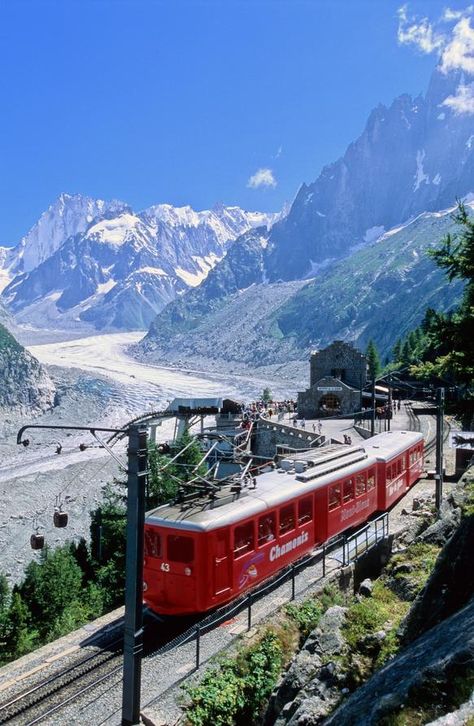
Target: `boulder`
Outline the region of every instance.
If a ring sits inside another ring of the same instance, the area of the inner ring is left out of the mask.
[[[372,595],[373,585],[373,584],[370,578],[365,578],[361,583],[357,592],[361,595],[365,597],[369,597]]]
[[[441,715],[457,709],[461,704],[456,702],[463,688],[453,688],[453,684],[469,683],[474,667],[474,597],[460,610],[418,638],[391,660],[343,703],[324,721],[314,721],[325,726],[353,726],[358,723],[367,726],[377,726],[395,719],[403,708],[406,713],[411,706],[417,709],[425,708],[429,714]],[[442,726],[447,726],[451,722],[447,721]],[[290,721],[295,724],[300,722]]]
[[[347,647],[341,631],[346,615],[346,609],[340,606],[333,606],[323,615],[317,628],[309,635],[300,652],[296,655],[283,679],[271,698],[265,717],[265,725],[271,725],[318,723],[315,719],[319,719],[331,712],[341,697],[338,666],[331,658],[339,656],[345,652]]]

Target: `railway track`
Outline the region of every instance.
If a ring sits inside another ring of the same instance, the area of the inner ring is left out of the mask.
[[[53,714],[67,703],[119,671],[122,667],[121,658],[121,650],[122,640],[118,639],[109,645],[106,650],[102,650],[86,657],[17,694],[0,704],[0,724],[12,722],[20,723],[19,717],[23,726],[39,723],[47,717]],[[73,688],[78,685],[80,680],[80,688]]]
[[[421,427],[419,418],[412,409],[413,402],[410,402],[406,409],[410,424],[410,430],[420,431]],[[431,454],[434,450],[436,446],[436,431],[434,430],[432,434],[425,440],[425,456]],[[443,435],[443,446],[447,443],[451,429],[451,425],[448,419],[445,416],[444,420]],[[417,408],[432,408],[432,404],[424,403],[417,403]],[[432,418],[435,419],[434,415]]]

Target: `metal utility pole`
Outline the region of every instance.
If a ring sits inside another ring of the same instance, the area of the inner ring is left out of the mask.
[[[391,374],[389,374],[388,377],[388,401],[387,424],[387,430],[390,431],[390,425],[392,414],[392,393],[391,378]]]
[[[375,389],[375,370],[372,375],[372,394],[371,399],[372,403],[371,420],[371,436],[375,436],[375,419],[376,411],[375,404],[376,406]]]
[[[445,389],[441,387],[437,389],[436,424],[436,471],[435,475],[436,487],[435,498],[436,496],[436,509],[439,514],[441,508],[443,487],[443,475],[444,471],[443,452],[444,416],[444,411]]]
[[[147,477],[147,428],[142,425],[131,425],[129,429],[127,521],[126,532],[126,582],[124,632],[124,659],[122,713],[122,726],[133,726],[140,723],[141,667],[143,644],[143,555],[145,504],[145,489]]]
[[[124,652],[122,722],[122,726],[135,726],[140,720],[141,661],[143,648],[143,554],[145,507],[145,491],[147,480],[147,427],[143,424],[132,424],[126,429],[117,429],[88,426],[30,425],[21,427],[17,434],[17,444],[27,446],[30,442],[22,437],[26,429],[43,429],[87,431],[94,436],[108,453],[123,467],[123,463],[117,458],[109,445],[97,437],[97,432],[120,433],[128,433],[129,440],[127,473],[128,479],[127,516],[126,537],[126,586],[124,628]]]

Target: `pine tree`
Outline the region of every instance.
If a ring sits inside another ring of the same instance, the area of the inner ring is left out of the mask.
[[[62,616],[64,610],[73,603],[80,602],[82,593],[82,573],[67,544],[52,551],[46,546],[41,552],[41,558],[39,563],[34,561],[30,562],[25,571],[25,578],[17,590],[28,608],[41,636],[44,637],[54,626],[56,619]]]
[[[401,358],[401,354],[402,344],[400,337],[396,342],[392,350],[393,360],[396,363],[400,362]]]
[[[263,389],[262,396],[262,401],[266,403],[268,403],[273,400],[273,395],[271,390],[268,386]]]
[[[369,374],[371,378],[376,378],[380,374],[381,368],[380,360],[378,352],[374,342],[370,340],[367,347],[366,352]]]
[[[434,376],[448,377],[459,383],[472,384],[474,377],[474,220],[468,215],[465,205],[459,201],[457,209],[452,216],[460,230],[455,234],[444,237],[439,248],[429,251],[437,265],[445,269],[449,282],[457,278],[466,282],[461,303],[458,308],[447,315],[437,313],[430,309],[426,311],[422,326],[428,338],[423,357],[424,363],[413,368],[412,373],[421,377]]]

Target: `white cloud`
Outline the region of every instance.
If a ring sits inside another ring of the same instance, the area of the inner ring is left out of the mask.
[[[255,189],[261,187],[276,187],[277,183],[272,170],[268,168],[259,168],[249,179],[246,186]]]
[[[276,159],[280,157],[283,151],[283,147],[281,144],[278,148],[274,158]]]
[[[445,72],[452,70],[459,69],[470,74],[474,74],[474,28],[471,26],[469,17],[463,17],[457,22],[452,31],[452,35],[449,41],[445,46],[442,54],[441,65],[441,69]]]
[[[400,44],[411,44],[424,53],[438,52],[440,60],[439,68],[444,73],[451,71],[461,71],[466,74],[474,76],[474,27],[470,24],[474,19],[474,5],[470,5],[463,9],[457,11],[447,7],[438,21],[431,21],[425,17],[418,19],[414,16],[409,17],[407,4],[398,9],[399,20],[398,33],[398,40]],[[441,105],[451,108],[455,114],[474,114],[474,85],[462,81],[455,93],[446,98]]]
[[[456,94],[448,97],[443,101],[442,105],[450,107],[456,114],[470,114],[474,115],[474,83],[470,84],[460,84],[456,90]]]
[[[469,17],[474,11],[474,5],[470,5],[463,10],[454,10],[448,7],[445,10],[442,17],[442,21],[449,22],[454,21],[452,20],[457,20],[463,17]]]
[[[399,8],[398,13],[399,21],[397,37],[400,44],[409,44],[414,45],[422,52],[428,54],[444,47],[446,41],[444,36],[436,31],[433,25],[426,17],[418,20],[413,16],[408,18],[408,6],[404,5]]]
[[[440,53],[440,68],[445,73],[454,70],[461,70],[470,74],[474,74],[474,29],[471,25],[474,13],[474,6],[470,5],[462,10],[453,10],[447,7],[438,21],[430,21],[427,17],[419,18],[408,15],[408,5],[402,5],[398,11],[399,22],[397,35],[399,44],[412,45],[425,54],[436,52]],[[446,29],[446,25],[452,26]]]

